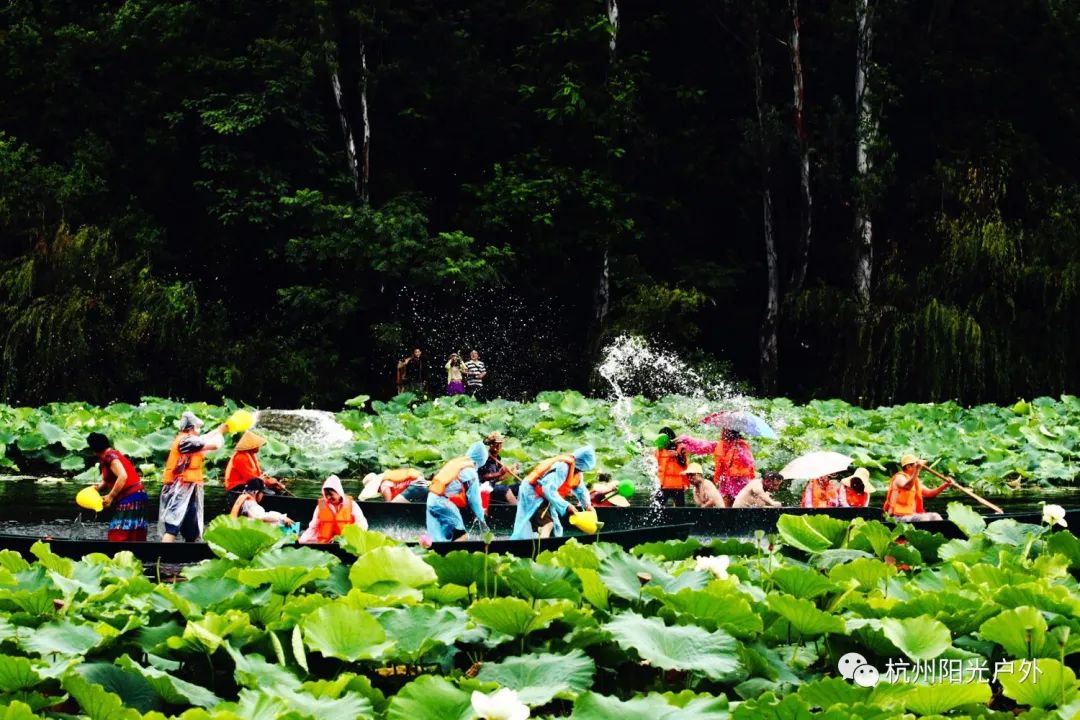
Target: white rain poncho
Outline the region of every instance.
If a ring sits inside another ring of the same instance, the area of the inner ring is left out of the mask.
[[[181,526],[191,503],[195,503],[195,508],[198,532],[197,538],[185,538],[190,539],[201,538],[204,526],[204,496],[202,484],[186,482],[179,480],[167,485],[163,485],[160,498],[159,517],[159,530],[163,535],[166,530],[164,525]]]
[[[477,469],[487,462],[488,448],[481,442],[476,442],[466,451],[466,456],[474,463],[474,467],[466,467],[460,471],[457,478],[447,484],[444,496],[429,491],[426,502],[426,526],[427,532],[433,542],[446,542],[454,540],[454,530],[464,532],[465,528],[460,509],[445,497],[459,495],[464,487],[467,503],[477,518],[482,520],[484,516],[481,499]]]
[[[519,495],[514,527],[511,539],[533,539],[538,536],[532,525],[532,518],[541,508],[545,501],[549,504],[554,536],[560,538],[563,534],[561,518],[566,515],[569,503],[560,495],[559,489],[566,480],[569,473],[569,465],[565,462],[557,462],[551,468],[537,483],[543,495],[538,495],[536,491],[526,483],[522,483]],[[596,464],[595,452],[591,446],[585,446],[573,451],[576,472],[586,472],[592,470]],[[591,501],[586,483],[582,481],[572,491],[584,510],[591,508]]]

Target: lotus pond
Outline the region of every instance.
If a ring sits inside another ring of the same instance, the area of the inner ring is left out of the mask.
[[[936,716],[983,718],[1074,718],[1080,710],[1076,671],[1080,647],[1080,542],[1070,532],[1000,520],[989,525],[967,508],[953,504],[948,514],[968,535],[959,541],[877,521],[848,523],[821,516],[785,516],[776,535],[751,542],[693,540],[642,545],[629,552],[607,544],[565,546],[531,560],[462,552],[439,556],[399,544],[383,535],[350,527],[342,541],[357,559],[349,564],[309,548],[285,547],[276,531],[244,520],[217,518],[205,533],[219,558],[185,569],[186,582],[159,584],[130,555],[64,560],[39,543],[32,563],[8,551],[0,552],[0,717],[79,716],[100,720],[179,717],[191,720],[249,718],[369,718],[439,720],[506,717],[513,708],[537,718],[688,720],[824,717],[837,719]],[[513,706],[491,709],[489,701],[504,687],[517,692]],[[841,669],[855,657],[859,670],[847,680]],[[865,681],[870,666],[881,672],[876,684]]]

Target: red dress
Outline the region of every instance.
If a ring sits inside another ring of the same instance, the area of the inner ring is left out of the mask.
[[[714,451],[714,481],[721,494],[728,498],[734,498],[755,475],[754,459],[748,442],[743,437],[733,440],[721,439],[716,445]]]

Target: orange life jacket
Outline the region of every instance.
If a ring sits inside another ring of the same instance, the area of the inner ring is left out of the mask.
[[[391,500],[399,495],[413,482],[423,475],[419,470],[411,468],[401,468],[392,470],[385,471],[383,477],[383,482],[387,482],[391,483]]]
[[[849,487],[844,487],[844,500],[847,507],[868,507],[869,493],[864,492],[860,493]]]
[[[325,497],[319,499],[317,511],[316,538],[318,543],[327,544],[335,537],[341,534],[345,526],[353,524],[354,520],[352,509],[353,501],[350,496],[345,495],[339,508],[335,511],[327,501]]]
[[[255,495],[248,493],[241,493],[233,505],[230,512],[230,516],[237,519],[241,514],[244,503],[248,501],[255,501]]]
[[[749,480],[755,476],[755,467],[749,444],[744,438],[729,440],[722,438],[716,445],[714,449],[714,482],[719,488],[724,478]]]
[[[582,475],[575,470],[576,460],[572,454],[562,454],[544,460],[531,471],[525,478],[524,482],[531,484],[537,496],[542,498],[543,492],[540,480],[550,472],[555,464],[561,462],[565,463],[569,466],[566,481],[558,488],[558,492],[561,497],[566,497],[581,483]]]
[[[829,481],[823,485],[815,479],[808,482],[803,494],[802,499],[801,506],[807,508],[827,508],[838,507],[840,498],[836,483]]]
[[[262,477],[262,471],[256,455],[256,451],[240,451],[235,453],[229,461],[225,470],[224,483],[226,491],[230,491],[235,488],[245,484],[250,479]]]
[[[892,476],[883,506],[883,510],[895,516],[905,516],[924,512],[923,489],[917,477],[906,487],[900,487],[896,481],[901,476],[908,477],[902,472]]]
[[[171,446],[163,475],[163,485],[169,485],[176,481],[202,484],[204,480],[203,468],[204,452],[185,454],[180,453],[178,446],[184,440],[196,434],[187,430],[178,434]]]
[[[679,446],[675,449],[657,449],[656,454],[660,487],[666,490],[686,490],[689,486],[688,476],[681,474],[687,468],[679,462]],[[683,453],[683,458],[687,457]]]
[[[458,494],[451,496],[445,496],[446,489],[449,484],[457,479],[463,469],[476,467],[475,463],[467,457],[463,456],[449,460],[432,479],[429,488],[429,492],[446,497],[455,505],[460,508],[465,508],[467,504],[467,492],[462,482],[462,489]]]

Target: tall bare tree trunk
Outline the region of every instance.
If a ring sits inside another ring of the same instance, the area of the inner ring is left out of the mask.
[[[856,165],[857,183],[855,209],[855,242],[854,289],[857,300],[864,306],[869,305],[873,263],[873,237],[868,196],[865,187],[872,165],[869,150],[877,132],[876,121],[872,114],[867,93],[867,77],[872,51],[872,11],[870,0],[856,0],[857,23],[858,31],[855,82],[855,107],[857,124]]]
[[[770,185],[771,171],[765,117],[766,112],[763,85],[764,80],[759,32],[755,29],[752,61],[753,67],[755,104],[758,127],[758,146],[760,157],[763,233],[765,248],[767,272],[767,296],[765,314],[761,329],[760,346],[760,359],[763,390],[771,395],[776,391],[778,379],[778,342],[777,338],[779,311],[780,287],[778,259],[773,226],[773,211]]]
[[[594,352],[599,353],[600,347],[605,331],[607,318],[610,308],[610,241],[606,240],[603,247],[598,282],[595,292],[594,311],[595,333]],[[609,64],[607,69],[609,78],[614,71],[617,59],[617,39],[619,23],[619,12],[616,0],[606,0],[606,10],[610,28],[609,51]]]
[[[370,162],[371,128],[370,124],[367,92],[368,84],[368,69],[366,61],[366,46],[361,36],[360,41],[360,59],[361,67],[360,94],[362,129],[362,146],[360,154],[360,169],[359,176],[360,186],[358,190],[358,195],[362,203],[367,204],[370,198]]]
[[[619,12],[617,0],[606,0],[606,7],[608,19],[611,30],[609,45],[610,57],[610,64],[614,65],[616,53],[618,28],[619,26]]]
[[[793,81],[794,124],[799,147],[800,179],[802,201],[801,216],[801,231],[793,265],[789,291],[798,292],[802,287],[806,279],[812,234],[812,199],[810,183],[810,165],[808,139],[805,124],[805,84],[801,56],[800,29],[801,23],[798,5],[798,0],[790,0],[789,4],[792,17],[792,29],[789,47]]]

